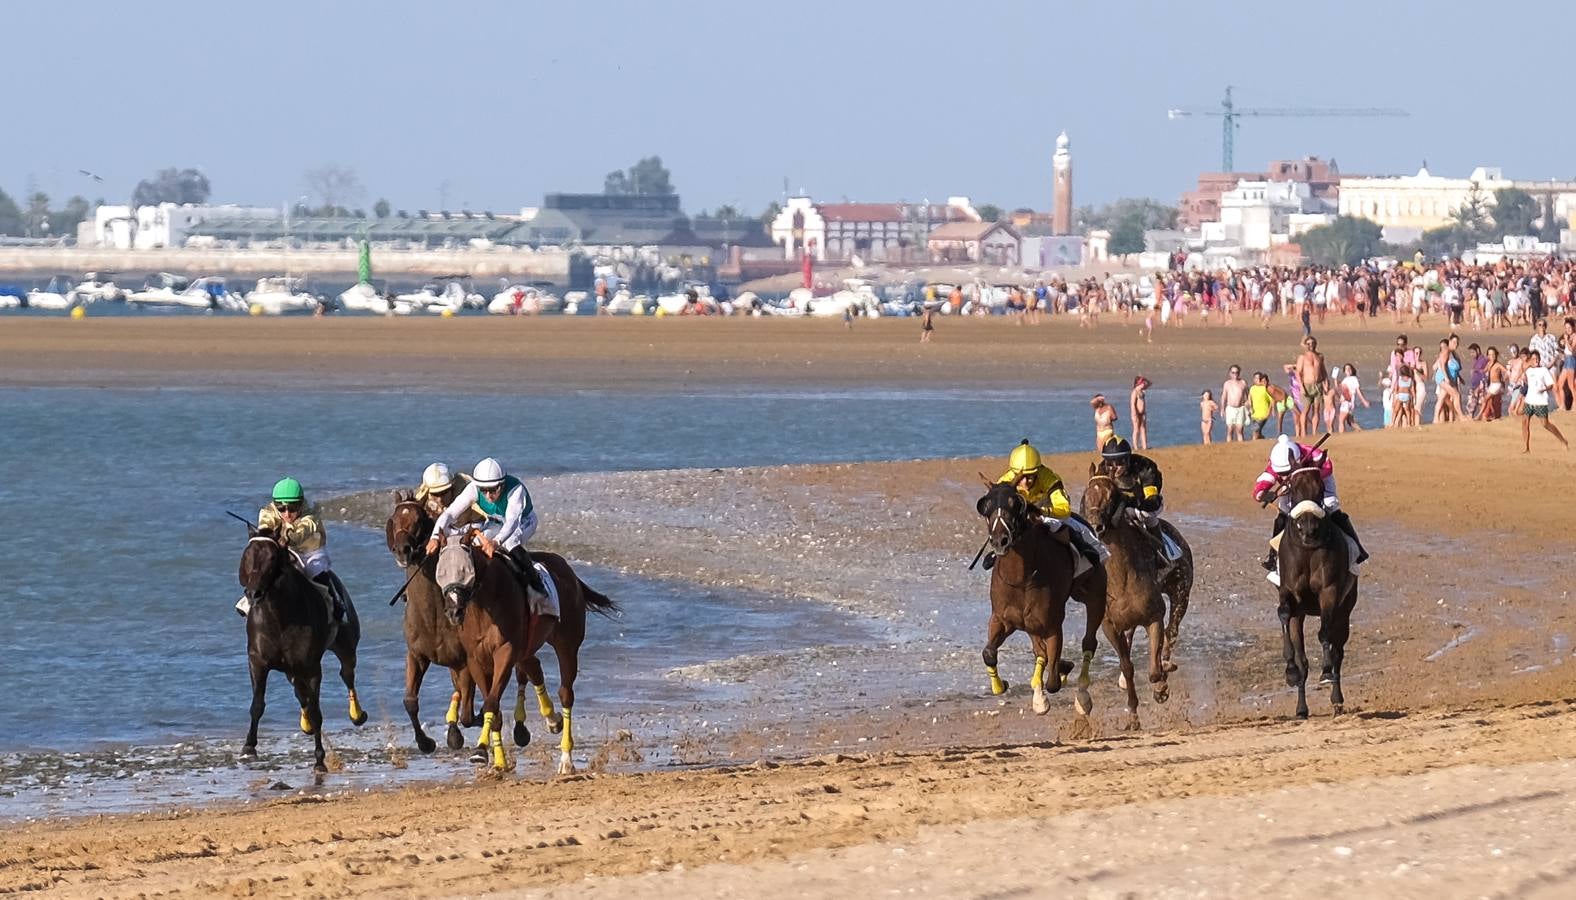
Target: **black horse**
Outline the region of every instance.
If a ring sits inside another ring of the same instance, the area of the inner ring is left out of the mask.
[[[1331,685],[1331,704],[1336,715],[1343,711],[1344,699],[1341,684],[1341,670],[1350,629],[1350,619],[1358,597],[1358,576],[1352,572],[1350,549],[1345,533],[1331,520],[1323,506],[1323,480],[1316,466],[1292,472],[1286,490],[1292,506],[1278,548],[1280,578],[1278,615],[1282,625],[1286,683],[1297,689],[1297,717],[1308,718],[1305,684],[1310,669],[1304,645],[1303,618],[1312,614],[1320,617],[1319,638],[1324,653],[1324,676]]]
[[[349,690],[349,717],[357,727],[368,719],[358,702],[354,684],[359,628],[358,618],[346,595],[345,621],[335,625],[330,605],[318,588],[292,563],[291,554],[274,531],[248,527],[251,535],[239,563],[239,580],[251,605],[247,619],[248,658],[252,688],[250,726],[241,755],[242,759],[255,759],[258,724],[264,710],[267,677],[271,671],[283,671],[293,687],[301,709],[301,730],[315,738],[315,772],[326,772],[320,703],[321,663],[325,650],[331,650],[340,659],[340,675]]]

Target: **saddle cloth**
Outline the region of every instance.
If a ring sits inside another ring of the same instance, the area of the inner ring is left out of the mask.
[[[533,615],[548,615],[556,617],[560,616],[560,605],[557,585],[552,576],[541,562],[535,562],[534,566],[540,576],[542,582],[546,589],[546,595],[539,595],[529,591],[530,601],[530,610]]]
[[[1353,574],[1360,574],[1360,568],[1355,561],[1359,554],[1359,549],[1355,541],[1343,532],[1342,536],[1348,546],[1349,562],[1349,571]],[[1284,533],[1275,536],[1268,541],[1271,550],[1277,552],[1277,578],[1273,579],[1278,585],[1278,552],[1280,544],[1280,540]]]

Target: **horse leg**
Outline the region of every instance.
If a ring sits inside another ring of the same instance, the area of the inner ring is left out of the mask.
[[[461,695],[458,724],[462,728],[476,727],[479,723],[479,714],[476,709],[476,694],[478,683],[476,677],[467,666],[458,671],[456,682],[456,689]]]
[[[446,730],[446,744],[450,750],[461,750],[464,746],[465,740],[460,728],[468,716],[471,720],[470,724],[474,725],[474,715],[469,702],[470,696],[474,691],[474,682],[467,667],[463,665],[450,669],[451,682],[454,689],[451,693],[451,700],[445,716]],[[467,701],[463,715],[461,707],[462,700]]]
[[[523,669],[535,693],[539,712],[546,723],[550,733],[557,734],[562,733],[563,719],[556,709],[546,687],[544,671],[540,661],[534,654],[524,660]]]
[[[489,740],[493,722],[493,716],[488,710],[487,699],[492,693],[490,671],[478,661],[468,657],[467,665],[473,689],[480,688],[483,696],[481,728],[476,748],[471,758],[473,763],[486,763],[488,759]]]
[[[1329,686],[1332,680],[1332,649],[1330,637],[1330,625],[1329,618],[1321,615],[1318,637],[1322,651],[1322,664],[1321,673],[1318,683],[1320,687]]]
[[[513,665],[508,654],[500,650],[494,652],[493,669],[489,674],[491,679],[484,686],[483,721],[480,745],[483,761],[487,760],[487,749],[490,748],[492,765],[495,770],[501,771],[509,767],[501,736],[501,699]]]
[[[1093,707],[1092,698],[1089,692],[1090,680],[1089,669],[1097,647],[1097,631],[1104,624],[1106,605],[1106,586],[1102,583],[1097,590],[1079,600],[1085,605],[1086,624],[1081,643],[1082,653],[1077,691],[1075,695],[1075,712],[1087,716]]]
[[[253,693],[250,709],[250,725],[241,754],[242,759],[255,759],[257,755],[256,747],[259,722],[265,708],[266,683],[270,669],[252,660],[250,670]]]
[[[1126,633],[1118,629],[1108,621],[1102,625],[1106,635],[1119,656],[1120,680],[1127,693],[1128,720],[1123,730],[1136,731],[1140,726],[1137,710],[1138,701],[1136,691],[1134,668],[1131,657],[1131,641]]]
[[[1046,673],[1048,654],[1047,646],[1048,637],[1030,634],[1031,644],[1036,657],[1033,675],[1031,681],[1031,688],[1033,692],[1032,707],[1035,715],[1046,715],[1049,711],[1049,702],[1046,690]],[[1053,671],[1050,677],[1054,680],[1057,690],[1060,686],[1060,673]]]
[[[405,675],[405,689],[403,699],[403,706],[408,715],[419,751],[425,754],[435,751],[436,744],[424,731],[419,720],[419,690],[430,662],[408,650],[407,655]]]
[[[1291,618],[1290,627],[1292,648],[1294,652],[1294,659],[1288,670],[1289,678],[1295,672],[1295,686],[1297,690],[1297,718],[1308,719],[1309,712],[1306,700],[1306,680],[1310,669],[1306,654],[1304,628],[1305,614],[1294,613]]]
[[[575,697],[573,686],[578,671],[578,646],[561,646],[554,644],[559,664],[560,684],[559,695],[562,706],[563,731],[560,742],[561,754],[558,772],[560,776],[574,774],[576,770],[572,760],[574,745],[572,733],[572,709]]]
[[[1162,658],[1165,644],[1163,623],[1159,618],[1148,624],[1147,629],[1149,644],[1150,665],[1149,680],[1152,686],[1152,695],[1155,703],[1164,704],[1169,698],[1169,691],[1167,671],[1164,667]]]
[[[990,689],[993,695],[1004,695],[1009,687],[1008,683],[999,677],[997,672],[998,656],[998,649],[1013,631],[993,611],[988,624],[987,641],[982,653],[983,660],[989,679]]]
[[[512,737],[517,747],[529,746],[530,738],[529,730],[525,722],[526,715],[525,692],[528,679],[528,665],[525,659],[516,660],[515,668],[516,698],[514,709],[514,723]]]
[[[301,707],[301,730],[314,738],[314,772],[326,774],[325,753],[322,740],[322,715],[319,701],[321,686],[321,671],[320,666],[317,671],[297,673],[293,679],[293,684],[298,701]]]
[[[348,718],[356,726],[362,726],[368,719],[368,715],[359,703],[354,683],[357,664],[357,648],[355,643],[344,640],[342,631],[341,639],[332,650],[340,662],[339,674],[348,691]]]
[[[1165,643],[1163,657],[1163,664],[1167,671],[1176,671],[1177,667],[1172,660],[1173,653],[1179,637],[1181,623],[1186,614],[1189,603],[1189,592],[1173,585],[1172,590],[1164,594],[1168,609],[1168,619],[1165,631]]]
[[[1345,645],[1349,636],[1350,622],[1350,609],[1332,611],[1329,628],[1330,634],[1329,646],[1326,652],[1326,663],[1331,673],[1331,700],[1333,711],[1337,716],[1344,712],[1344,696],[1341,684],[1341,675]]]

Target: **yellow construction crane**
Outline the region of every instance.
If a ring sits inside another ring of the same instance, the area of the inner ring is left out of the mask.
[[[1168,110],[1167,115],[1169,119],[1188,117],[1219,117],[1222,121],[1222,172],[1233,172],[1233,154],[1234,132],[1239,125],[1238,118],[1245,117],[1404,117],[1409,115],[1406,111],[1392,108],[1238,108],[1233,105],[1232,87],[1227,85],[1220,110],[1192,108],[1176,108]]]

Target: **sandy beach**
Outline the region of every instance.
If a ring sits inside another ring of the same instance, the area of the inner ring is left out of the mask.
[[[1563,486],[1576,474],[1576,458],[1536,439],[1529,467],[1516,421],[1332,437],[1342,498],[1376,557],[1366,568],[1346,668],[1348,714],[1333,719],[1324,692],[1309,690],[1313,719],[1297,723],[1282,677],[1273,593],[1257,564],[1270,521],[1247,496],[1267,444],[1160,448],[1169,512],[1191,541],[1199,571],[1166,706],[1141,695],[1142,732],[1126,733],[1114,666],[1098,664],[1090,729],[1077,729],[1066,693],[1042,719],[1027,710],[1028,643],[1019,635],[1001,651],[1009,695],[991,697],[978,658],[987,611],[985,574],[966,569],[983,534],[972,504],[1000,458],[554,475],[531,486],[544,515],[542,546],[646,576],[794,595],[921,635],[825,660],[822,690],[846,697],[831,716],[763,706],[756,721],[690,738],[685,767],[648,771],[613,738],[586,751],[600,761],[589,774],[554,781],[541,746],[519,755],[514,773],[466,783],[360,794],[290,789],[246,804],[29,824],[0,834],[0,890],[50,890],[63,896],[790,895],[825,896],[898,891],[944,896],[1315,896],[1333,889],[1388,896],[1566,896],[1576,883],[1560,824],[1576,821],[1576,770],[1567,759],[1576,710]],[[942,321],[936,343],[920,348],[914,320],[841,323],[740,320],[5,320],[0,327],[0,384],[242,385],[261,388],[449,385],[496,389],[516,367],[555,389],[796,382],[853,386],[943,383],[992,391],[1148,377],[1217,387],[1227,363],[1268,370],[1290,360],[1299,332],[1286,323],[1161,331],[1152,346],[1113,320],[1097,327]],[[1318,333],[1331,362],[1380,360],[1396,331],[1344,321]],[[861,682],[902,683],[903,672],[954,679],[960,690],[868,705]],[[679,676],[770,683],[805,667],[768,656]],[[338,501],[341,518],[382,526],[384,493]],[[1049,461],[1076,486],[1091,455],[1062,454]],[[1091,430],[1086,419],[1034,426]]]

